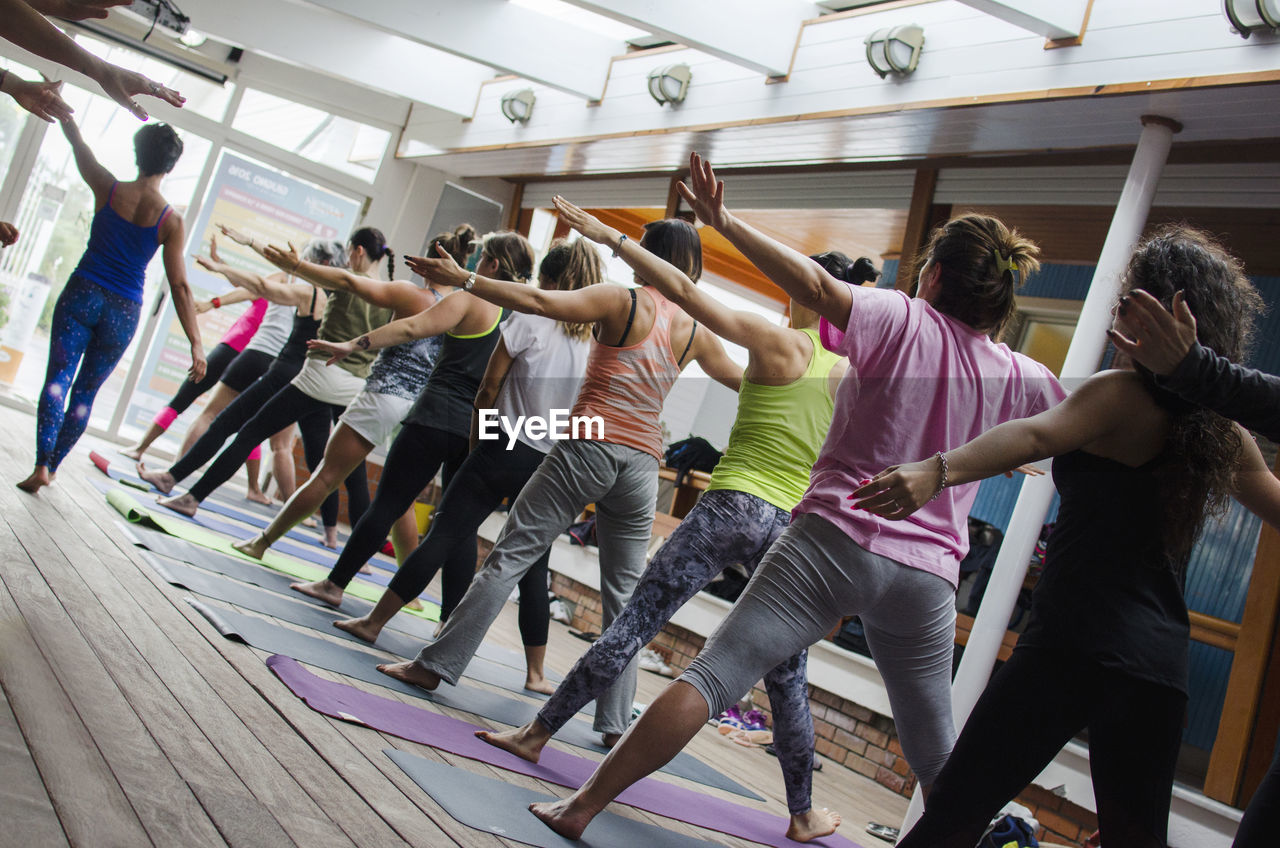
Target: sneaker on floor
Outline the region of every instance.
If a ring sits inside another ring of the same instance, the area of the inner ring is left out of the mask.
[[[768,729],[769,725],[767,716],[761,711],[753,708],[745,713],[742,717],[745,730],[761,730]]]
[[[674,670],[664,660],[661,655],[652,649],[646,647],[638,654],[638,663],[640,668],[663,676],[670,677],[674,677]]]
[[[739,706],[735,703],[717,717],[716,721],[720,735],[727,735],[735,730],[739,730],[744,729],[745,724]]]
[[[549,608],[551,618],[564,624],[568,624],[571,619],[563,603],[558,597],[550,601]]]

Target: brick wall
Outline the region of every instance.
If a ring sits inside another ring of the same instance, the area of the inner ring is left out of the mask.
[[[893,720],[817,687],[810,685],[810,705],[815,727],[815,748],[820,755],[875,781],[907,798],[917,785],[899,744]],[[1036,786],[1030,786],[1017,800],[1032,810],[1042,825],[1038,839],[1078,847],[1097,827],[1096,816],[1091,812]],[[552,571],[552,592],[571,606],[571,628],[599,633],[601,629],[601,605],[598,591]],[[675,669],[684,670],[704,645],[704,637],[669,623],[650,644]],[[766,714],[770,713],[767,695],[758,684],[750,693],[755,705]],[[482,541],[482,558],[489,546]]]

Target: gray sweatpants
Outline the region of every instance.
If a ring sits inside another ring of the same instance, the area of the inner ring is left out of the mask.
[[[905,757],[923,785],[933,784],[956,740],[950,692],[955,622],[954,588],[942,578],[866,551],[830,522],[809,513],[797,517],[769,550],[736,604],[680,679],[694,687],[705,699],[712,717],[739,699],[773,667],[822,638],[845,615],[860,615],[871,652],[884,681]]]
[[[512,505],[504,530],[458,606],[449,617],[436,641],[420,650],[415,662],[455,685],[519,579],[588,504],[596,503],[603,624],[606,628],[625,607],[643,570],[656,503],[658,459],[637,449],[609,443],[577,440],[557,442]],[[594,727],[600,733],[623,733],[629,725],[635,691],[637,666],[634,659],[617,681],[598,699]]]

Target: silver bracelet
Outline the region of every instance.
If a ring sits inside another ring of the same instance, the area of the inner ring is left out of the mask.
[[[473,288],[477,278],[477,273],[473,269],[469,275],[463,286],[464,291],[470,292]]]
[[[614,248],[612,254],[614,258],[618,257],[623,244],[628,240],[628,236],[625,234],[621,234],[617,244]]]
[[[930,501],[935,500],[948,485],[948,466],[946,456],[943,451],[938,451],[935,455],[941,470],[941,478],[937,489],[931,497]]]

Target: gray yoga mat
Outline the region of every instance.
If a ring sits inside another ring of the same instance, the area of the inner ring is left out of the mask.
[[[206,571],[174,559],[162,559],[159,555],[144,551],[141,556],[162,578],[173,585],[265,615],[347,640],[357,645],[369,644],[333,626],[333,622],[346,616],[329,607],[306,602],[303,596],[285,587],[290,597]],[[518,667],[492,661],[478,654],[468,668],[465,677],[522,694],[538,696],[524,689],[524,668],[522,658]],[[405,659],[415,658],[424,640],[388,627],[379,636],[376,646]],[[501,649],[482,645],[492,651]]]
[[[691,848],[716,844],[606,811],[598,815],[580,840],[574,841],[558,835],[533,815],[527,808],[533,802],[555,800],[552,796],[394,749],[384,749],[385,753],[421,788],[453,818],[466,826],[539,848],[599,848],[621,846],[660,846],[674,848]]]
[[[375,665],[387,661],[384,657],[353,645],[333,642],[283,627],[270,621],[221,608],[214,608],[189,597],[186,601],[196,609],[224,636],[272,653],[285,655],[303,663],[394,690],[515,727],[523,726],[536,716],[537,705],[473,687],[442,684],[432,693],[377,672]],[[757,800],[759,796],[683,751],[660,771]],[[604,754],[608,750],[598,743],[598,736],[586,722],[574,718],[555,735],[559,741]]]

